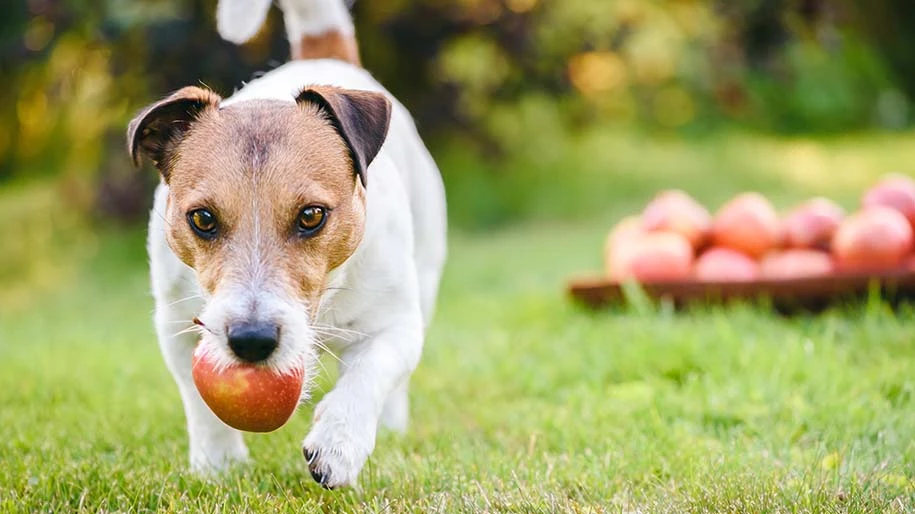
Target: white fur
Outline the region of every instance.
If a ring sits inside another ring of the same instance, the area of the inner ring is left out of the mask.
[[[177,383],[185,407],[190,443],[190,462],[195,471],[213,471],[247,458],[248,453],[240,433],[219,421],[202,401],[191,378],[191,355],[199,336],[223,365],[235,361],[219,328],[237,312],[246,312],[257,298],[258,315],[279,320],[283,327],[280,345],[267,363],[282,372],[293,366],[304,366],[308,378],[313,380],[320,342],[325,344],[340,358],[340,378],[335,386],[316,407],[314,423],[302,446],[313,456],[308,468],[324,477],[323,484],[332,487],[354,484],[362,467],[374,447],[377,425],[404,431],[408,422],[408,379],[420,359],[426,327],[432,317],[446,251],[446,223],[444,190],[438,170],[420,138],[407,110],[364,70],[339,60],[291,61],[252,82],[223,102],[221,108],[252,99],[277,99],[293,102],[295,94],[311,83],[387,93],[394,106],[387,140],[367,171],[367,218],[363,240],[353,255],[329,275],[327,291],[320,300],[317,320],[309,320],[306,307],[276,294],[268,275],[256,269],[262,255],[252,248],[251,272],[222,286],[209,298],[199,285],[194,271],[180,262],[167,244],[164,216],[168,205],[166,185],[159,185],[150,222],[148,247],[156,309],[156,325],[163,356]],[[340,9],[348,16],[340,0],[280,0],[289,23],[293,8],[297,13],[296,30],[312,30],[321,24],[342,24]],[[191,324],[195,315],[206,328]]]
[[[353,35],[354,29],[351,17],[345,3],[339,0],[277,0],[282,10],[287,36],[291,42],[297,42],[307,35],[320,35],[332,29],[340,31],[344,35]],[[254,37],[265,21],[271,4],[271,0],[219,0],[216,13],[217,29],[221,36],[228,41],[238,44],[244,43]]]
[[[304,35],[319,35],[331,30],[337,30],[344,35],[353,35],[354,31],[352,20],[346,5],[340,0],[277,0],[282,12],[288,39],[293,43],[299,42]]]
[[[216,13],[217,29],[221,37],[236,44],[242,44],[255,36],[266,19],[272,0],[219,0]]]

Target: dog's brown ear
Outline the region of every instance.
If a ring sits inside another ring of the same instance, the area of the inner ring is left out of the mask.
[[[351,90],[328,86],[312,86],[304,89],[296,98],[298,103],[311,103],[317,106],[328,115],[332,123],[349,148],[355,171],[364,187],[366,183],[366,170],[378,153],[386,138],[391,119],[392,105],[385,95],[375,92]]]
[[[181,89],[161,100],[146,107],[129,123],[127,134],[127,141],[129,154],[137,166],[140,162],[140,154],[146,155],[167,179],[168,168],[167,161],[171,152],[189,128],[192,122],[206,109],[217,108],[222,99],[217,93],[197,87],[189,86]]]

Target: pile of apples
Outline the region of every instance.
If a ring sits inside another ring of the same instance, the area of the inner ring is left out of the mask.
[[[606,273],[611,280],[618,282],[633,280],[644,283],[672,281],[732,282],[813,277],[840,272],[876,273],[903,268],[915,270],[915,180],[901,175],[888,175],[864,194],[859,209],[848,215],[837,203],[822,197],[813,198],[798,205],[781,217],[768,199],[759,193],[750,192],[739,194],[726,203],[713,215],[701,204],[681,190],[667,190],[659,193],[650,201],[641,214],[626,217],[612,229],[607,239],[604,252]]]

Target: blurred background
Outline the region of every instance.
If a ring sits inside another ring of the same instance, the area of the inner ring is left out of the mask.
[[[519,223],[552,223],[618,215],[625,206],[637,205],[659,186],[681,186],[710,202],[729,196],[736,187],[765,187],[767,191],[836,190],[888,169],[856,171],[865,165],[848,144],[830,145],[847,139],[888,168],[913,162],[900,152],[913,146],[911,101],[915,94],[915,4],[899,0],[358,0],[353,7],[364,65],[411,110],[446,179],[453,231],[476,233]],[[289,52],[277,9],[254,41],[240,48],[219,39],[213,18],[215,0],[81,1],[27,0],[5,4],[0,22],[0,217],[0,309],[28,303],[34,292],[62,280],[94,252],[111,232],[143,232],[156,176],[152,170],[135,171],[125,154],[125,124],[141,106],[186,84],[204,84],[226,96],[245,81],[286,61]],[[142,261],[142,246],[130,257]]]

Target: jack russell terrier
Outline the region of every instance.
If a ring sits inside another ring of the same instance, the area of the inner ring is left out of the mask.
[[[150,220],[148,242],[157,334],[164,359],[178,386],[187,421],[191,468],[200,472],[218,471],[249,456],[241,433],[221,422],[204,403],[192,380],[192,353],[199,340],[218,348],[216,357],[224,364],[252,362],[284,373],[305,361],[304,400],[317,371],[321,351],[333,352],[339,359],[339,379],[316,407],[312,427],[301,446],[312,477],[326,488],[353,485],[375,445],[378,426],[404,432],[408,423],[408,381],[422,353],[426,328],[432,318],[446,252],[446,215],[443,182],[406,109],[360,66],[352,21],[344,0],[279,0],[294,60],[247,84],[227,100],[209,90],[190,85],[147,107],[128,125],[128,152],[138,164],[141,154],[153,162],[161,176]],[[220,36],[239,45],[252,37],[265,21],[271,0],[220,0],[216,11]]]

